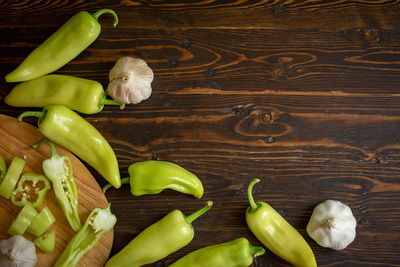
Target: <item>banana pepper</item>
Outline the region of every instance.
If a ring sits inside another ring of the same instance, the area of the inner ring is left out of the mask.
[[[160,260],[185,246],[190,243],[194,236],[194,231],[192,226],[192,222],[210,209],[212,205],[212,201],[208,201],[206,206],[190,215],[186,216],[179,210],[174,210],[169,213],[159,221],[153,224],[144,230],[119,252],[106,262],[105,267],[138,267],[147,264],[153,263]]]
[[[115,153],[105,138],[98,132],[96,128],[78,114],[67,107],[62,105],[51,105],[44,108],[43,111],[30,111],[20,114],[17,119],[20,121],[27,116],[35,116],[39,118],[38,124],[39,130],[43,135],[52,141],[66,148],[86,162],[95,169],[109,182],[118,189],[121,185],[118,163]]]
[[[257,238],[270,250],[275,254],[285,260],[296,266],[303,267],[316,267],[317,265],[313,252],[307,243],[297,230],[290,225],[279,213],[268,204],[264,202],[255,202],[252,195],[252,187],[261,180],[255,179],[248,185],[248,198],[251,206],[246,211],[246,219],[248,227]]]
[[[232,241],[215,245],[202,248],[194,251],[177,260],[177,261],[170,265],[170,267],[243,267],[248,267],[253,263],[253,259],[258,256],[263,255],[265,252],[264,248],[257,246],[252,246],[246,238],[238,238]]]
[[[128,169],[130,177],[121,179],[121,184],[125,184],[130,183],[131,191],[132,195],[137,196],[148,194],[157,194],[166,189],[172,189],[182,193],[190,194],[198,198],[202,197],[204,190],[201,182],[197,176],[178,165],[170,162],[150,160],[151,161],[138,162],[130,165]],[[102,188],[104,192],[112,185],[109,184]]]
[[[102,86],[99,82],[72,76],[51,74],[21,83],[14,87],[10,93],[4,99],[5,103],[11,106],[20,107],[45,107],[52,104],[61,104],[79,112],[87,114],[92,114],[100,112],[103,109],[104,105],[118,105],[122,108],[124,107],[124,103],[109,99],[106,98],[106,95]]]
[[[43,161],[43,168],[44,172],[49,179],[51,181],[56,198],[68,221],[74,231],[78,231],[81,226],[78,210],[78,195],[75,181],[74,180],[71,162],[69,157],[58,154],[55,146],[52,142],[45,138],[44,138],[32,147],[36,148],[44,141],[48,142],[51,152],[51,157]]]
[[[98,22],[98,17],[105,13],[111,13],[115,20],[114,27],[118,22],[117,14],[113,10],[107,9],[102,9],[92,14],[85,11],[81,11],[73,16],[63,25],[44,42],[30,53],[19,66],[5,77],[7,82],[18,82],[30,80],[50,73],[60,68],[72,60],[92,43],[96,40],[101,30],[101,26]]]

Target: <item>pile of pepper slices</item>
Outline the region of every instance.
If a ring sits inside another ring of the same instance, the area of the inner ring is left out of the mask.
[[[4,100],[8,105],[20,107],[43,107],[43,111],[27,111],[18,116],[19,121],[28,116],[38,117],[38,129],[46,137],[35,144],[35,148],[45,141],[51,149],[51,157],[43,162],[43,170],[45,175],[26,173],[20,177],[25,161],[15,157],[7,170],[4,160],[0,159],[0,195],[11,199],[15,205],[24,206],[7,232],[12,235],[22,235],[26,230],[39,236],[35,244],[45,252],[51,252],[54,247],[55,233],[47,230],[54,221],[51,211],[45,208],[39,212],[35,209],[41,204],[51,183],[58,202],[73,230],[77,232],[54,266],[76,266],[83,255],[95,246],[102,234],[114,227],[116,219],[109,208],[97,208],[92,211],[82,227],[77,211],[78,195],[69,158],[58,154],[53,142],[63,146],[85,161],[103,176],[110,184],[104,187],[104,192],[110,187],[120,188],[121,184],[130,183],[132,195],[139,196],[145,194],[157,194],[165,189],[171,189],[201,198],[204,190],[201,181],[192,173],[175,164],[164,161],[150,161],[133,163],[128,169],[130,177],[121,180],[118,164],[114,151],[104,137],[87,121],[76,112],[91,114],[100,112],[105,104],[124,105],[120,102],[108,99],[100,83],[71,76],[50,74],[65,65],[90,45],[99,35],[101,28],[97,18],[106,12],[114,16],[116,26],[118,22],[117,14],[111,9],[102,9],[92,14],[82,11],[73,16],[59,29],[29,55],[17,68],[6,76],[6,82],[22,82],[15,87]],[[139,234],[123,249],[108,260],[105,266],[109,267],[140,266],[158,261],[190,243],[194,236],[192,222],[212,207],[212,202],[208,201],[204,207],[186,217],[180,210],[174,210]],[[260,180],[256,179],[248,185],[248,197],[250,206],[246,211],[246,219],[248,226],[255,236],[272,252],[296,266],[317,266],[312,250],[300,234],[268,204],[263,202],[255,202],[252,196],[252,188]],[[170,266],[225,266],[250,266],[254,258],[265,253],[264,247],[252,246],[246,238],[240,238],[194,251],[176,261]],[[29,192],[25,192],[26,188],[32,188],[34,197]],[[31,186],[25,186],[29,182]]]

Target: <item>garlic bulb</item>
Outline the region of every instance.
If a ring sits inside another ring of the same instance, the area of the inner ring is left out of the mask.
[[[106,92],[115,100],[128,104],[132,103],[136,104],[150,97],[152,90],[151,86],[154,76],[153,72],[144,60],[130,57],[121,57],[116,63],[109,73],[109,79],[110,81]]]
[[[307,226],[307,232],[311,238],[315,240],[321,247],[328,247],[337,250],[341,250],[348,246],[355,239],[356,231],[356,220],[353,215],[351,209],[346,205],[339,201],[333,200],[327,200],[315,206],[311,217]]]
[[[19,235],[15,235],[8,239],[0,241],[0,266],[5,267],[31,267],[35,266],[37,259],[36,254],[36,250],[34,244],[30,241]]]

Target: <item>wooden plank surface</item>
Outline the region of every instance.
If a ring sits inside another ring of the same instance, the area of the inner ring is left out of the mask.
[[[63,1],[54,2],[42,1],[0,2],[1,23],[0,28],[0,73],[3,77],[20,63],[23,58],[71,16],[80,10],[94,11],[103,8],[113,8],[119,14],[120,24],[113,29],[111,16],[101,17],[102,32],[97,40],[77,58],[57,72],[96,80],[107,86],[109,70],[118,58],[129,55],[147,60],[155,75],[152,97],[138,105],[129,105],[122,112],[116,107],[107,107],[99,114],[85,116],[109,141],[117,154],[122,176],[128,176],[127,168],[133,162],[151,159],[166,160],[177,163],[198,175],[204,184],[205,194],[201,200],[171,191],[152,196],[132,197],[128,187],[107,191],[107,197],[118,219],[113,247],[111,254],[115,254],[143,229],[176,207],[188,214],[202,206],[206,200],[214,200],[214,207],[194,224],[196,232],[194,240],[186,247],[163,260],[167,264],[195,249],[243,236],[255,244],[260,244],[246,227],[244,214],[247,204],[245,189],[250,180],[258,176],[263,180],[255,190],[255,198],[270,203],[306,238],[314,252],[319,266],[400,266],[400,136],[400,68],[399,1],[348,1],[344,0],[314,1],[94,1]],[[304,231],[314,206],[326,199],[336,199],[350,205],[357,220],[357,237],[349,247],[339,252],[319,247]],[[257,266],[289,266],[283,261],[269,252],[257,260]],[[0,113],[15,117],[25,109],[9,107],[1,100]],[[4,98],[13,86],[1,80],[0,100]],[[89,168],[101,186],[106,183],[99,174]]]
[[[25,159],[25,164],[23,172],[31,172],[43,174],[42,161],[50,157],[50,147],[43,145],[36,149],[31,148],[35,143],[43,137],[35,127],[24,122],[19,122],[14,118],[8,116],[0,115],[0,155],[6,162],[8,166],[14,157],[19,157]],[[92,175],[82,163],[71,153],[61,147],[57,147],[58,153],[70,157],[78,195],[78,210],[82,226],[92,210],[97,207],[107,207],[108,203],[106,198]],[[56,231],[56,242],[54,250],[50,253],[46,253],[37,248],[37,266],[53,266],[56,261],[75,234],[66,218],[57,201],[54,191],[51,188],[46,195],[44,203],[39,208],[48,207],[55,218],[55,223],[48,229]],[[79,261],[79,265],[90,266],[100,266],[104,264],[108,257],[113,243],[113,229],[102,236],[98,244]],[[11,201],[1,196],[0,201],[0,237],[2,239],[7,239],[11,236],[6,231],[18,214],[21,208],[13,205]],[[31,234],[25,232],[24,237],[33,241],[36,237]]]

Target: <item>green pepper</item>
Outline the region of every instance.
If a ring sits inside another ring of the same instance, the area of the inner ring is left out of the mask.
[[[246,211],[246,219],[248,227],[257,238],[270,250],[275,254],[285,260],[296,266],[305,267],[316,267],[317,265],[314,255],[308,244],[296,229],[291,226],[285,219],[268,204],[264,202],[255,202],[252,195],[252,189],[255,183],[259,183],[260,179],[255,179],[248,185],[248,198],[251,206]]]
[[[3,179],[6,173],[7,169],[6,164],[3,158],[0,155],[0,184]]]
[[[82,11],[73,16],[43,43],[30,53],[16,69],[10,73],[5,78],[7,82],[18,82],[30,80],[50,73],[57,70],[72,60],[92,43],[98,36],[101,30],[101,26],[97,21],[100,16],[105,13],[111,13],[115,20],[114,27],[118,22],[118,18],[115,12],[109,9],[102,9],[92,14]]]
[[[155,262],[182,248],[191,242],[194,236],[194,231],[192,226],[192,222],[210,209],[212,205],[212,201],[208,201],[206,206],[190,215],[186,216],[179,210],[174,210],[169,213],[162,219],[148,227],[137,236],[126,246],[122,250],[107,261],[105,267],[137,267]]]
[[[106,95],[101,84],[95,81],[71,76],[53,74],[44,76],[25,82],[21,83],[14,87],[10,93],[4,99],[5,103],[11,106],[18,107],[45,107],[52,104],[61,104],[79,112],[87,114],[92,114],[100,112],[103,108],[105,104],[110,105],[118,105],[124,108],[124,103],[116,101],[110,99],[106,99]]]
[[[106,208],[97,208],[92,211],[89,215],[85,223],[79,231],[75,235],[69,243],[53,267],[71,267],[76,265],[84,254],[95,246],[98,242],[101,236],[112,228],[113,228],[117,220],[114,214],[112,214],[110,209],[110,205]]]
[[[32,219],[32,221],[27,230],[30,233],[36,236],[40,236],[41,235],[55,222],[55,218],[48,207],[44,207],[37,216]]]
[[[168,266],[172,267],[242,267],[246,267],[252,264],[254,258],[264,254],[265,252],[264,248],[257,246],[252,246],[246,238],[239,238],[232,241],[215,245],[202,248],[194,251],[177,260],[177,261]]]
[[[69,157],[59,155],[53,143],[47,139],[43,137],[38,143],[33,146],[33,148],[37,148],[43,141],[47,142],[50,148],[51,152],[51,157],[43,161],[43,168],[44,172],[51,182],[52,183],[56,198],[68,221],[74,231],[78,231],[81,226],[80,220],[78,212],[78,195],[75,181],[74,180],[72,167],[71,162]]]
[[[18,181],[18,185],[13,192],[11,196],[11,201],[14,205],[18,206],[22,206],[28,203],[32,204],[36,208],[43,204],[46,194],[50,187],[50,183],[46,176],[30,172],[25,172]]]
[[[0,188],[0,195],[8,199],[9,199],[14,189],[23,170],[25,165],[25,161],[22,159],[18,157],[14,157],[10,165],[6,174],[1,183]]]
[[[62,105],[51,105],[44,108],[42,112],[34,111],[25,112],[18,116],[18,121],[20,121],[26,116],[35,116],[39,118],[38,124],[39,130],[43,135],[52,141],[68,149],[90,165],[95,169],[109,182],[115,187],[120,188],[121,184],[118,162],[114,152],[110,145],[102,135],[98,132],[96,128],[78,114],[67,107]]]
[[[51,252],[54,250],[55,246],[55,241],[56,237],[55,230],[51,230],[51,231],[46,232],[40,236],[36,238],[33,242],[35,245],[43,251],[47,253]]]
[[[125,184],[130,182],[131,192],[134,196],[140,196],[146,194],[157,194],[166,189],[172,189],[183,193],[190,194],[198,198],[201,198],[204,190],[201,182],[196,175],[173,163],[162,161],[149,160],[151,161],[139,162],[130,165],[128,169],[130,176],[121,180],[121,184]],[[104,193],[112,185],[109,184],[102,188]]]
[[[10,226],[7,231],[8,234],[13,235],[23,235],[30,225],[32,221],[38,214],[36,210],[32,205],[28,203],[21,210],[18,214],[16,218]]]

